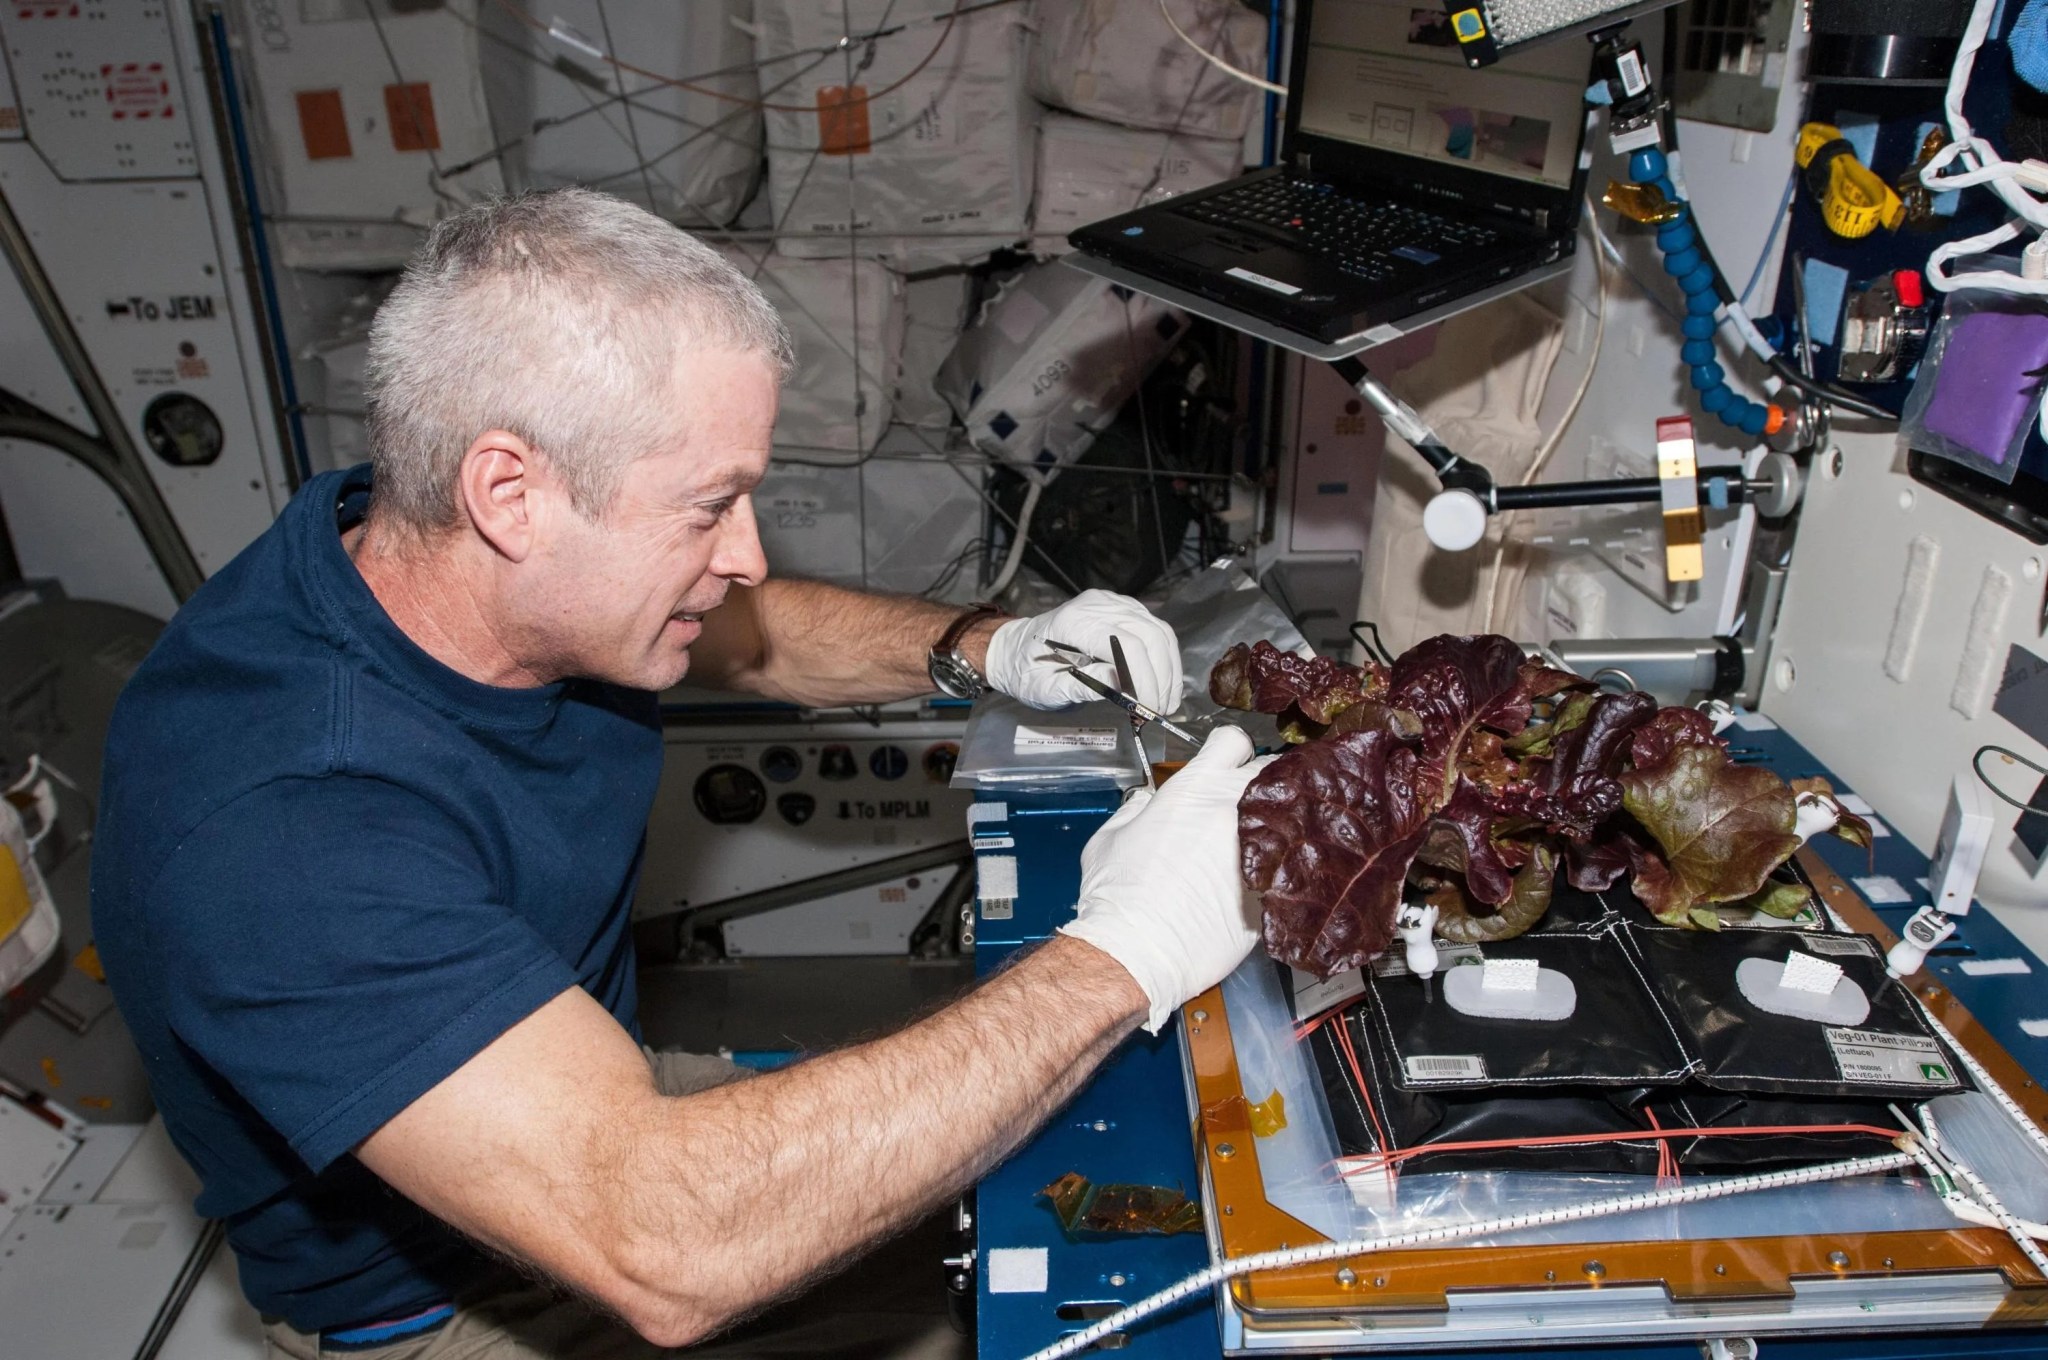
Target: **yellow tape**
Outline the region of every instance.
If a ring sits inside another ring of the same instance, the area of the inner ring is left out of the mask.
[[[1904,216],[1904,205],[1892,188],[1852,156],[1840,155],[1830,165],[1828,189],[1821,203],[1822,216],[1831,231],[1850,240],[1871,234],[1879,225],[1895,229]]]
[[[1822,219],[1832,232],[1849,240],[1870,235],[1879,225],[1895,230],[1904,220],[1906,208],[1896,191],[1861,162],[1845,146],[1825,164],[1826,184],[1819,194]],[[1816,122],[1803,125],[1795,149],[1795,162],[1802,170],[1810,166],[1826,147],[1847,142],[1837,126]]]
[[[1616,180],[1610,182],[1602,195],[1602,203],[1638,224],[1657,224],[1677,220],[1681,214],[1680,207],[1668,200],[1654,185],[1629,183]]]
[[[1842,133],[1833,125],[1811,121],[1802,127],[1795,148],[1795,161],[1798,167],[1803,169],[1810,165],[1814,157],[1822,147],[1838,140],[1844,140]]]
[[[1287,1126],[1284,1096],[1276,1089],[1266,1100],[1256,1103],[1248,1103],[1247,1108],[1250,1126],[1256,1137],[1270,1137]]]
[[[32,910],[33,906],[25,876],[11,848],[0,845],[0,941],[8,938],[26,921]]]
[[[1698,581],[1704,578],[1702,515],[1696,510],[1666,513],[1663,518],[1666,544],[1666,579],[1673,582]]]

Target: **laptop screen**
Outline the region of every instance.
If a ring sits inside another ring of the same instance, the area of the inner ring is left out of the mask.
[[[1298,124],[1302,132],[1558,188],[1570,187],[1580,141],[1591,54],[1583,42],[1542,43],[1475,72],[1464,65],[1441,1],[1317,0],[1310,15]]]

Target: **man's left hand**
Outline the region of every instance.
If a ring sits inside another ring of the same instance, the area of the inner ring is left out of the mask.
[[[1111,635],[1120,638],[1131,673],[1131,687],[1137,701],[1162,714],[1174,712],[1182,702],[1183,671],[1179,644],[1173,629],[1132,598],[1101,590],[1088,590],[1043,615],[1008,621],[991,636],[984,670],[992,687],[1036,708],[1055,708],[1099,698],[1066,670],[1074,660],[1047,645],[1051,640],[1082,649],[1104,663],[1082,668],[1113,687],[1118,684],[1111,658]]]

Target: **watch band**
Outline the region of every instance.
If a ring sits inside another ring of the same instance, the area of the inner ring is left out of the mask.
[[[931,649],[934,655],[950,655],[956,651],[959,641],[974,624],[985,618],[1000,614],[1002,610],[994,602],[976,602],[953,620]]]
[[[973,606],[954,618],[928,653],[927,670],[934,685],[940,692],[955,698],[972,699],[988,688],[985,676],[961,651],[959,643],[969,629],[982,620],[1001,615],[1003,611],[992,603],[982,602]]]

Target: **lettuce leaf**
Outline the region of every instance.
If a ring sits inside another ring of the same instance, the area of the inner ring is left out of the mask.
[[[1766,769],[1736,764],[1719,746],[1678,746],[1665,764],[1622,774],[1623,807],[1656,843],[1657,856],[1636,856],[1633,887],[1637,898],[1660,919],[1672,924],[1697,923],[1696,909],[1714,903],[1736,901],[1756,893],[1801,843],[1793,833],[1796,820],[1793,790]]]
[[[1461,874],[1472,897],[1485,904],[1497,905],[1507,900],[1513,887],[1513,869],[1495,844],[1494,833],[1500,819],[1481,790],[1468,781],[1461,781],[1451,800],[1436,812],[1418,857],[1428,864]]]
[[[1789,781],[1795,796],[1803,794],[1818,794],[1833,803],[1838,819],[1830,833],[1868,851],[1873,849],[1875,835],[1871,823],[1842,804],[1831,784],[1826,778],[1817,775]]]
[[[1688,708],[1660,708],[1648,694],[1602,692],[1578,677],[1530,660],[1505,636],[1441,636],[1419,643],[1383,670],[1300,657],[1263,642],[1233,646],[1211,673],[1211,695],[1222,705],[1275,714],[1293,748],[1255,777],[1238,807],[1244,879],[1262,900],[1265,941],[1276,958],[1319,975],[1364,964],[1388,948],[1404,892],[1437,902],[1445,938],[1499,940],[1529,930],[1547,911],[1558,873],[1583,891],[1606,891],[1626,875],[1637,898],[1662,921],[1690,928],[1719,928],[1716,904],[1738,902],[1771,912],[1792,902],[1767,881],[1797,846],[1793,792],[1765,769],[1733,763],[1706,717]],[[1858,824],[1846,820],[1841,833],[1854,840]]]
[[[1547,757],[1552,754],[1556,739],[1584,724],[1599,694],[1589,689],[1572,692],[1558,705],[1547,720],[1531,723],[1504,744],[1508,752],[1519,757]]]
[[[1649,768],[1664,765],[1678,747],[1687,745],[1710,746],[1724,750],[1727,742],[1714,734],[1712,721],[1696,709],[1666,707],[1658,710],[1641,726],[1634,730],[1631,737],[1631,757],[1636,768]]]
[[[1619,773],[1620,756],[1633,733],[1651,720],[1658,710],[1655,699],[1639,690],[1622,693],[1604,693],[1594,697],[1583,722],[1560,735],[1555,742],[1542,786],[1552,792],[1560,792],[1584,779]]]
[[[1441,880],[1424,890],[1423,899],[1438,908],[1436,935],[1454,943],[1490,943],[1525,933],[1541,920],[1550,905],[1559,857],[1548,847],[1536,845],[1527,864],[1515,875],[1511,892],[1501,904],[1490,906],[1476,901],[1456,880]]]
[[[1773,878],[1758,892],[1733,904],[1778,919],[1790,919],[1815,903],[1811,891],[1804,883]]]
[[[1262,896],[1265,943],[1273,956],[1319,976],[1362,965],[1385,950],[1394,937],[1394,919],[1409,868],[1427,832],[1434,783],[1414,744],[1381,726],[1299,746],[1265,768],[1251,783],[1238,806],[1244,883]]]
[[[1388,676],[1380,666],[1356,667],[1322,657],[1303,657],[1262,640],[1251,646],[1234,645],[1212,671],[1210,682],[1210,697],[1221,706],[1276,715],[1295,710],[1311,724],[1327,725],[1352,704],[1386,693]]]

